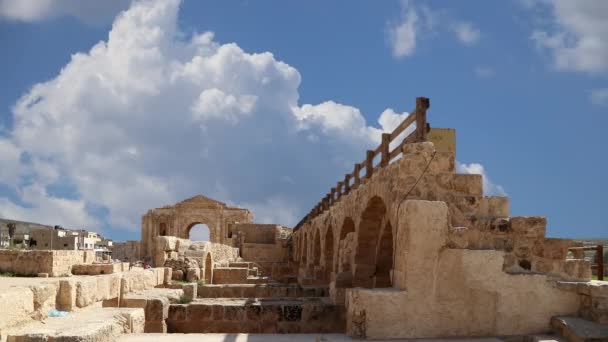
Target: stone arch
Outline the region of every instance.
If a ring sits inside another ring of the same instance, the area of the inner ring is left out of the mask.
[[[332,226],[330,225],[326,231],[324,242],[324,247],[323,251],[324,257],[324,264],[326,276],[326,279],[331,279],[331,275],[334,270],[334,235]]]
[[[345,217],[344,221],[340,230],[339,236],[338,247],[338,256],[335,261],[336,263],[334,269],[341,271],[350,271],[351,267],[350,262],[350,258],[345,259],[341,265],[338,264],[340,255],[339,256],[340,250],[340,242],[344,240],[348,234],[355,231],[355,224],[351,217]]]
[[[306,233],[303,234],[302,243],[301,256],[301,260],[304,265],[306,265],[307,259],[307,238]]]
[[[195,220],[188,224],[184,230],[184,232],[182,238],[189,239],[190,239],[191,231],[194,227],[201,224],[206,226],[209,232],[209,240],[210,242],[215,241],[215,230],[212,225],[205,220]]]
[[[379,239],[377,248],[375,261],[376,263],[376,271],[373,285],[375,288],[384,287],[392,287],[392,272],[393,268],[394,244],[392,227],[389,221],[384,226],[384,228]]]
[[[321,234],[319,229],[316,229],[314,233],[313,252],[312,259],[314,266],[320,266],[321,262],[321,243],[320,236]]]
[[[165,222],[161,222],[159,225],[159,236],[166,236],[167,234],[167,224]]]
[[[204,276],[203,280],[204,279],[206,284],[212,284],[213,274],[213,266],[212,257],[210,252],[207,252],[206,255],[205,259]]]
[[[387,211],[385,203],[380,197],[374,196],[369,200],[365,210],[362,212],[357,234],[356,245],[353,269],[353,287],[359,287],[372,288],[376,274],[376,249],[383,224],[384,217]]]

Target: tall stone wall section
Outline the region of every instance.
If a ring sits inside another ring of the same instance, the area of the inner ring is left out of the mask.
[[[71,275],[72,266],[76,264],[91,263],[94,261],[95,255],[93,251],[67,251],[59,250],[53,251],[47,250],[43,251],[17,250],[0,250],[0,272],[9,272],[20,275],[36,275],[40,273],[46,273],[52,277],[66,276]]]
[[[112,258],[123,261],[136,261],[141,259],[140,254],[140,245],[141,245],[140,241],[134,241],[130,241],[122,242],[114,242],[113,246],[111,247],[112,251]]]

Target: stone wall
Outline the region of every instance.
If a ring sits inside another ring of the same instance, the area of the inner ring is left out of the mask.
[[[287,260],[287,248],[280,245],[272,244],[246,243],[241,246],[241,255],[243,259],[248,261],[263,262],[283,262]]]
[[[56,250],[52,251],[48,250],[39,251],[21,250],[0,250],[0,272],[9,272],[20,275],[36,275],[40,273],[45,273],[52,277],[64,276],[71,275],[71,270],[73,265],[91,263],[94,261],[95,256],[93,251],[64,251]]]
[[[346,290],[347,324],[347,333],[355,337],[382,339],[392,338],[521,335],[550,331],[549,321],[553,315],[576,315],[579,309],[580,301],[577,294],[559,289],[549,276],[530,272],[508,273],[502,269],[509,252],[497,250],[478,250],[445,248],[448,238],[448,206],[442,202],[408,200],[401,205],[395,241],[395,263],[392,278],[393,288],[372,289],[352,288]]]
[[[243,235],[245,243],[266,244],[274,244],[276,237],[279,232],[280,226],[273,224],[235,224],[230,227],[233,235]]]
[[[130,262],[140,260],[140,241],[132,241],[120,242],[114,242],[111,248],[112,252],[112,258],[117,260],[126,261]]]

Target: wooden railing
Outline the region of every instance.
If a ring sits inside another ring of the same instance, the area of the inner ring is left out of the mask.
[[[568,249],[574,253],[578,252],[582,252],[590,250],[595,250],[596,252],[597,264],[591,265],[597,267],[597,280],[604,280],[604,262],[603,257],[604,245],[598,245],[596,246],[575,247],[571,247]]]
[[[367,179],[371,178],[375,171],[388,165],[392,160],[396,158],[402,153],[403,145],[409,143],[422,142],[427,140],[427,133],[431,129],[427,121],[426,112],[430,105],[429,99],[424,97],[418,97],[416,100],[416,108],[390,133],[383,133],[380,145],[374,150],[366,150],[366,159],[361,162],[354,165],[354,170],[348,174],[332,188],[294,228],[294,231],[299,229],[302,225],[320,214],[326,210],[343,196],[347,195],[353,190],[357,188]],[[406,137],[391,151],[390,148],[391,143],[396,139],[409,127],[415,123],[417,128]],[[374,166],[374,158],[380,154],[380,161],[378,165]],[[361,170],[365,170],[362,180]]]

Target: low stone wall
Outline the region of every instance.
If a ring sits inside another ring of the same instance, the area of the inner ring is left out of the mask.
[[[296,284],[290,285],[245,284],[231,284],[217,285],[198,285],[198,297],[201,298],[286,298],[309,297],[328,297],[328,290],[327,286],[309,286],[303,287]]]
[[[199,299],[189,304],[170,304],[167,322],[168,332],[173,333],[343,333],[345,328],[343,307],[335,306],[328,302],[320,299],[300,300],[265,300],[261,301],[249,299],[209,300],[203,300]]]
[[[249,271],[249,268],[225,267],[218,267],[214,269],[213,276],[213,284],[243,284],[247,283],[247,279]]]
[[[0,250],[0,272],[9,272],[20,275],[37,275],[41,273],[45,273],[52,277],[64,276],[71,275],[72,265],[91,263],[94,261],[95,255],[93,251],[41,250]]]
[[[577,293],[580,299],[579,315],[584,318],[602,324],[608,324],[608,282],[602,281],[592,281],[588,282],[557,282],[558,288],[572,292]]]
[[[77,264],[72,266],[72,274],[77,275],[94,275],[109,274],[121,272],[129,270],[129,263],[118,262],[120,263],[107,263],[85,264]]]
[[[0,340],[5,337],[6,331],[10,328],[33,320],[41,320],[46,318],[50,310],[55,309],[67,311],[88,307],[93,304],[101,302],[104,307],[117,307],[124,295],[136,291],[151,289],[167,283],[166,273],[171,273],[166,268],[145,270],[136,269],[126,272],[93,276],[75,276],[68,278],[0,278],[0,282],[4,282],[3,289],[0,293],[0,309],[9,308],[11,310],[0,310]]]

